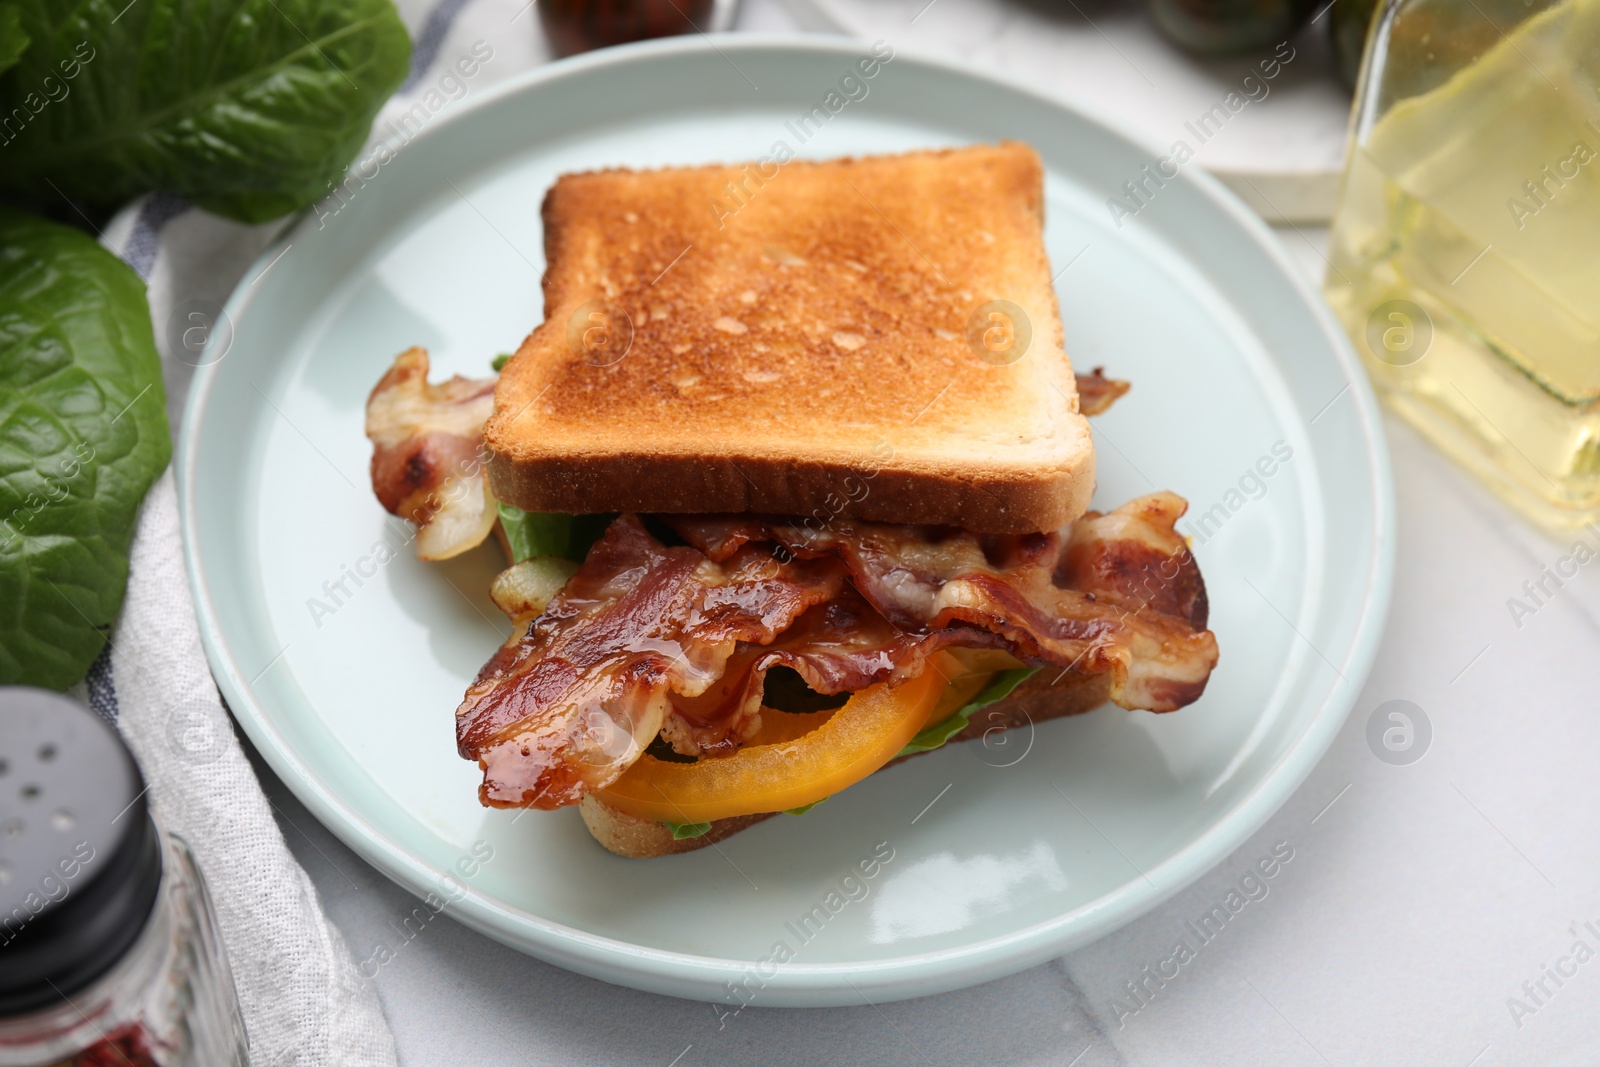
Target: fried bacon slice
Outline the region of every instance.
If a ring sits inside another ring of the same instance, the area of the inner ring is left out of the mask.
[[[1131,383],[1105,377],[1103,367],[1097,367],[1089,374],[1079,373],[1075,375],[1081,415],[1092,416],[1102,414],[1110,408],[1114,402],[1129,391]]]
[[[429,358],[426,349],[414,347],[400,354],[369,396],[366,413],[366,434],[375,446],[370,471],[374,492],[387,511],[417,524],[416,553],[423,560],[442,560],[481,544],[492,530],[497,516],[496,501],[489,490],[482,448],[482,427],[492,410],[496,379],[472,379],[456,376],[436,385],[428,384]]]
[[[660,516],[688,544],[668,547],[632,515],[616,520],[573,578],[529,627],[500,648],[468,691],[457,713],[458,750],[485,769],[480,798],[488,806],[559,808],[615,781],[662,729],[675,745],[710,757],[736,748],[759,728],[765,671],[791,666],[818,693],[841,693],[917,675],[930,654],[945,647],[1002,648],[1026,663],[1109,677],[1110,697],[1121,706],[1167,712],[1198,699],[1217,660],[1202,580],[1187,547],[1171,527],[1186,506],[1173,494],[1153,494],[1104,515],[1091,512],[1061,535],[984,536],[958,530],[837,520],[816,530],[790,519]]]
[[[963,624],[997,636],[1002,646],[1023,661],[1052,663],[1086,673],[1111,673],[1111,699],[1122,707],[1170,712],[1199,698],[1215,662],[1215,640],[1205,628],[1208,610],[1203,581],[1187,545],[1172,526],[1187,508],[1181,497],[1165,492],[1141,497],[1108,514],[1090,512],[1071,526],[1064,552],[1059,535],[985,536],[954,529],[887,525],[841,519],[814,531],[798,520],[761,521],[664,517],[680,534],[715,560],[737,545],[766,540],[799,557],[827,554],[844,560],[856,588],[891,624],[910,632],[932,632]]]
[[[742,645],[768,645],[810,608],[839,597],[845,582],[844,568],[831,559],[781,564],[769,552],[755,545],[716,564],[691,547],[664,547],[634,516],[622,516],[592,548],[578,573],[521,635],[514,635],[483,668],[456,713],[460,754],[483,764],[486,779],[479,795],[486,805],[558,808],[614,781],[657,735],[675,699],[692,715],[699,700],[716,706],[703,714],[723,713],[725,733],[734,743],[754,728],[747,720],[759,707],[760,688],[751,696],[727,677],[727,667]]]

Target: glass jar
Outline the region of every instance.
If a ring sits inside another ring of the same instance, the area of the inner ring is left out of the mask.
[[[709,30],[714,7],[713,0],[540,0],[538,7],[539,18],[548,42],[557,57],[571,56],[589,50],[642,40]]]
[[[247,1046],[234,988],[202,876],[185,842],[159,829],[148,811],[143,777],[114,730],[85,707],[58,694],[24,688],[0,688],[0,1065],[11,1067],[243,1067]]]
[[[1600,520],[1600,42],[1600,0],[1385,0],[1375,14],[1359,79],[1347,168],[1332,228],[1326,293],[1355,342],[1381,395],[1405,418],[1527,515],[1548,528],[1564,531]]]

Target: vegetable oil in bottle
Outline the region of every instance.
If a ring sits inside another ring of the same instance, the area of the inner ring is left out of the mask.
[[[1392,0],[1377,12],[1358,90],[1350,156],[1332,231],[1326,289],[1382,395],[1410,422],[1533,519],[1554,529],[1600,520],[1600,0],[1423,0]]]

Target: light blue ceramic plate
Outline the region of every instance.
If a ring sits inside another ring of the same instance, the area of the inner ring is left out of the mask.
[[[1146,911],[1228,855],[1295,790],[1335,735],[1368,668],[1384,622],[1393,555],[1391,485],[1373,398],[1338,327],[1259,222],[1216,183],[1189,167],[1118,228],[1106,198],[1161,154],[1054,102],[944,64],[898,55],[870,80],[831,99],[868,44],[736,37],[621,48],[546,68],[441,114],[362,185],[305,219],[249,273],[226,308],[236,330],[230,350],[202,370],[189,401],[180,460],[189,569],[212,667],[237,717],[259,750],[313,812],[366,859],[412,891],[448,899],[455,918],[544,959],[607,980],[690,998],[732,999],[731,982],[760,1005],[824,1005],[918,996],[980,982],[1059,956]],[[476,767],[455,756],[452,709],[507,627],[485,594],[499,561],[492,546],[440,567],[376,549],[401,538],[368,489],[363,401],[396,352],[418,343],[432,350],[436,373],[479,374],[540,320],[541,198],[556,175],[570,170],[759,159],[782,139],[808,157],[891,151],[1005,138],[1031,141],[1048,163],[1048,241],[1073,361],[1132,380],[1134,391],[1096,424],[1102,507],[1160,487],[1188,496],[1223,659],[1202,702],[1172,716],[1104,710],[936,753],[874,777],[804,816],[775,818],[712,849],[650,862],[617,859],[594,844],[575,812],[515,814],[478,807]],[[790,124],[813,108],[844,102],[802,146]]]

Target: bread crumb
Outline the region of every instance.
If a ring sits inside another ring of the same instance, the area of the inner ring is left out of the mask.
[[[740,301],[747,305],[751,305],[755,303],[757,299],[757,295],[755,291],[751,290],[747,290],[740,294]]]
[[[639,217],[637,213],[630,211],[624,215],[625,220],[630,224],[637,223],[639,219]]]
[[[686,374],[674,379],[673,384],[681,393],[692,388],[702,380],[699,374]]]
[[[959,340],[959,336],[953,332],[942,328],[936,328],[934,331],[935,335],[941,339],[949,341]]]
[[[671,352],[675,355],[683,355],[691,350],[692,345],[687,343],[681,343],[671,346]]]
[[[832,341],[837,347],[849,351],[856,351],[865,345],[866,339],[857,333],[842,331],[832,333]]]
[[[668,318],[669,313],[667,308],[663,306],[657,306],[651,310],[650,319],[653,321],[662,321]]]
[[[751,383],[762,384],[770,383],[780,379],[781,375],[775,372],[767,371],[747,371],[742,374],[743,379]]]
[[[748,327],[738,320],[728,316],[721,316],[712,325],[718,330],[729,334],[740,335],[748,332]]]
[[[843,261],[846,266],[860,273],[867,273],[868,269],[865,265],[849,259]]]
[[[770,347],[766,344],[759,342],[754,342],[752,345],[753,350],[759,353],[765,353],[770,351]]]

